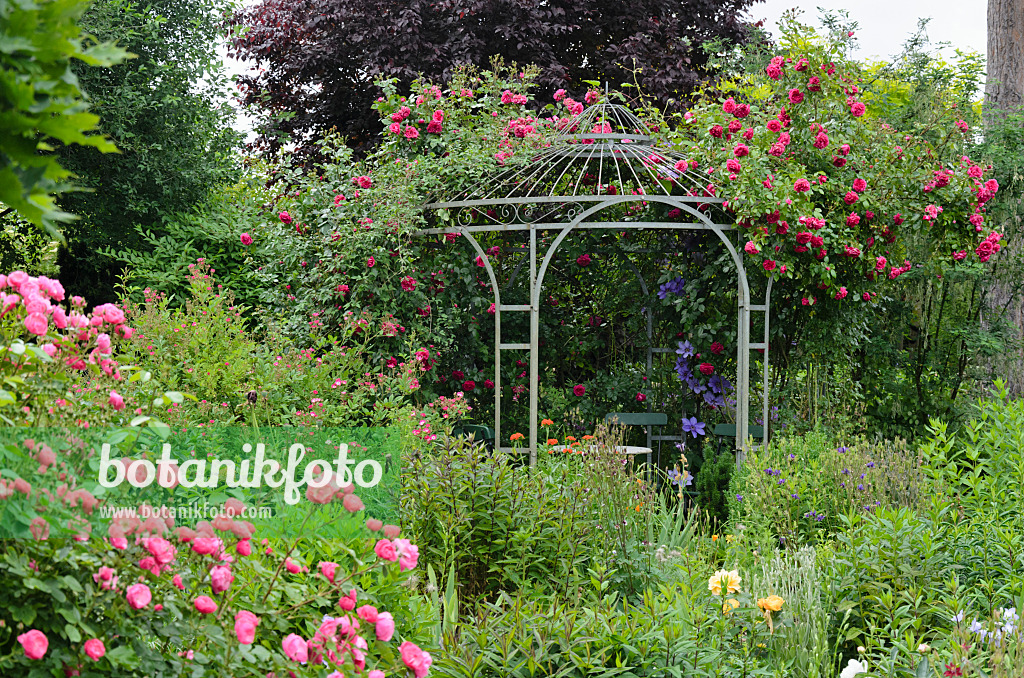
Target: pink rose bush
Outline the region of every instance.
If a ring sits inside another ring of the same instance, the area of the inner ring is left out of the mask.
[[[398,527],[367,519],[365,536],[348,540],[332,561],[320,561],[317,569],[322,576],[312,576],[304,554],[331,548],[329,541],[260,542],[263,549],[242,555],[236,545],[256,540],[251,524],[240,518],[245,506],[232,498],[212,521],[200,521],[194,526],[176,526],[172,516],[144,506],[138,511],[109,521],[106,539],[92,539],[75,547],[108,564],[82,572],[82,604],[118,622],[91,624],[85,641],[68,637],[64,621],[55,626],[47,620],[54,612],[38,609],[39,624],[16,637],[21,649],[18,655],[0,658],[0,674],[21,675],[35,667],[65,672],[86,661],[98,671],[113,671],[126,649],[137,652],[136,636],[145,637],[152,622],[167,628],[179,625],[181,637],[188,637],[187,628],[200,631],[177,656],[188,672],[200,652],[207,658],[206,670],[222,671],[227,675],[242,675],[254,660],[248,648],[262,646],[261,671],[297,677],[358,674],[427,676],[433,659],[423,647],[429,638],[401,633],[391,609],[406,617],[409,592],[404,586],[410,570],[417,567],[418,547],[400,536]],[[335,613],[323,614],[317,600],[333,600]],[[158,655],[143,652],[138,661],[162,661]],[[241,576],[249,583],[244,588],[231,585]],[[51,566],[43,559],[38,560],[41,573]],[[213,625],[223,629],[215,634],[203,630]],[[126,637],[125,628],[138,628]],[[173,604],[178,616],[168,613]]]
[[[725,103],[708,101],[695,108],[685,144],[720,192],[747,237],[746,253],[757,259],[756,265],[786,283],[789,293],[810,300],[821,290],[835,304],[873,298],[876,286],[909,270],[890,254],[902,247],[901,238],[923,231],[951,263],[965,258],[958,253],[971,251],[983,263],[1000,250],[1001,235],[985,228],[985,205],[1000,189],[994,179],[985,179],[988,169],[966,156],[965,125],[954,110],[946,110],[934,138],[903,133],[873,117],[870,104],[864,101],[854,65],[837,64],[827,45],[812,47],[814,41],[792,40],[783,44],[800,46],[800,50],[775,55],[763,73],[740,78]],[[743,126],[754,131],[740,143],[735,137]],[[742,104],[751,103],[749,114],[740,119],[736,110]]]

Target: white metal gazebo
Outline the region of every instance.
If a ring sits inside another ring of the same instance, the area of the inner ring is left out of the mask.
[[[538,443],[538,392],[541,295],[545,274],[559,246],[572,231],[587,229],[629,230],[634,229],[704,230],[713,232],[729,252],[737,273],[738,299],[736,410],[736,450],[742,456],[749,432],[750,350],[764,349],[762,382],[765,437],[767,443],[769,414],[768,383],[768,322],[772,277],[768,277],[763,303],[753,303],[742,255],[730,237],[735,229],[707,177],[686,167],[686,159],[675,150],[655,146],[650,128],[625,106],[606,103],[591,106],[565,124],[561,135],[527,161],[497,172],[466,190],[440,197],[424,206],[434,227],[418,231],[419,235],[460,234],[468,240],[484,264],[493,295],[495,328],[494,425],[496,446],[501,444],[501,351],[529,351],[530,463],[535,463]],[[529,304],[503,304],[498,280],[490,259],[474,233],[528,231]],[[637,221],[607,216],[635,203],[662,204],[688,217],[680,221]],[[529,342],[517,343],[502,340],[502,313],[529,313],[530,322]],[[764,341],[750,342],[751,313],[764,313]],[[539,234],[558,232],[545,252],[538,251]],[[670,348],[651,348],[647,357],[650,371],[651,353],[675,352]],[[650,329],[651,311],[647,305],[647,322]]]

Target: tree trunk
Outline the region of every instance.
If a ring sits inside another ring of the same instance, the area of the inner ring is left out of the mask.
[[[985,106],[990,121],[995,113],[1018,109],[1024,102],[1024,0],[988,0],[987,21],[987,72],[985,98]]]

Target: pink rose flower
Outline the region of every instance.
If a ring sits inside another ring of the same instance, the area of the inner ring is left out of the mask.
[[[32,312],[24,319],[24,325],[27,331],[34,335],[41,336],[46,334],[48,327],[47,317],[43,313],[37,312]]]
[[[235,632],[239,643],[245,645],[249,645],[254,642],[255,632],[259,622],[258,617],[250,611],[242,610],[236,613],[235,620]]]
[[[221,543],[219,539],[215,537],[196,537],[192,542],[192,550],[199,555],[207,555],[212,554],[218,551]]]
[[[578,397],[584,396],[586,392],[585,385],[578,384],[573,387],[573,394]]]
[[[282,643],[283,650],[288,657],[293,661],[305,663],[308,659],[308,649],[307,642],[302,638],[296,634],[292,633],[285,638]]]
[[[377,556],[383,560],[391,562],[395,562],[399,559],[393,543],[387,539],[381,539],[375,545],[374,550]]]
[[[391,614],[387,612],[380,612],[374,626],[377,639],[384,642],[390,641],[393,636],[395,628],[395,624]]]
[[[809,181],[805,177],[797,180],[794,184],[794,190],[797,192],[806,192],[810,190],[810,185]]]
[[[319,568],[322,574],[333,584],[335,579],[336,570],[338,566],[337,563],[326,561],[321,561],[319,564]]]
[[[290,214],[286,211],[279,212],[279,217],[280,221],[287,225],[287,224],[291,224],[293,220]]]
[[[230,568],[224,565],[219,565],[212,568],[210,572],[211,582],[211,588],[214,593],[220,593],[229,589],[234,580],[234,576]]]
[[[351,588],[349,592],[340,599],[338,604],[344,611],[351,611],[355,609],[357,600],[357,592],[355,588]]]
[[[394,545],[399,556],[400,571],[416,568],[418,560],[418,547],[406,539],[395,539]]]
[[[240,240],[243,245],[248,246],[253,243],[253,239],[249,233],[246,232],[241,234]]]
[[[356,610],[358,617],[367,623],[376,624],[380,616],[380,615],[376,607],[369,605],[363,605]]]
[[[203,614],[210,614],[217,610],[217,604],[209,597],[204,595],[197,597],[194,601],[194,606],[196,610]]]
[[[425,678],[432,663],[432,658],[430,654],[422,650],[412,642],[406,641],[400,645],[399,650],[403,661],[408,668],[413,671],[415,678]]]
[[[124,408],[124,401],[122,396],[112,389],[109,394],[108,404],[116,410],[119,411]]]
[[[95,661],[97,661],[105,655],[105,646],[101,640],[94,638],[86,641],[83,648],[87,656]]]
[[[126,591],[126,598],[130,606],[134,609],[142,609],[149,605],[152,599],[152,594],[148,586],[142,583],[137,583],[128,587]]]
[[[37,660],[42,658],[45,654],[48,648],[48,639],[44,633],[35,629],[31,629],[25,633],[17,636],[17,641],[22,645],[25,656],[30,659]]]

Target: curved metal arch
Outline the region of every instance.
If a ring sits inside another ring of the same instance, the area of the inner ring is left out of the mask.
[[[640,196],[630,195],[611,198],[582,212],[564,227],[549,247],[537,272],[537,276],[531,291],[531,341],[539,335],[540,296],[546,271],[559,246],[569,234],[587,218],[608,207],[629,202],[660,202],[686,211],[701,221],[708,230],[712,230],[728,250],[736,268],[739,297],[739,309],[737,353],[737,413],[736,449],[742,450],[749,433],[749,350],[750,292],[746,272],[742,259],[719,225],[713,223],[705,215],[670,196]],[[530,448],[531,464],[536,462],[537,436],[537,421],[539,369],[539,361],[531,349],[530,366],[530,387],[529,392],[531,416],[530,427]],[[680,230],[686,230],[686,225],[680,224]]]

